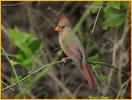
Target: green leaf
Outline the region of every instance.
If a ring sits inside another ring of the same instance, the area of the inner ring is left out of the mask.
[[[96,13],[98,10],[100,6],[101,2],[93,2],[90,6],[91,9],[90,10],[91,13]]]
[[[31,50],[33,54],[35,52],[41,47],[42,42],[41,39],[36,38],[32,38],[30,42],[29,41],[28,45]]]
[[[107,2],[107,5],[106,6],[110,8],[111,7],[119,10],[121,7],[122,3],[120,2]]]
[[[123,13],[112,13],[110,14],[106,13],[105,18],[106,18],[103,23],[102,25],[103,27],[101,28],[106,29],[109,27],[116,27],[122,25],[125,20],[125,14]]]
[[[29,69],[32,67],[33,59],[33,57],[36,51],[37,52],[40,48],[40,47],[44,46],[42,44],[42,40],[36,37],[29,33],[21,32],[16,26],[14,29],[10,29],[9,32],[10,32],[10,36],[11,40],[13,40],[15,44],[19,47],[19,50],[16,56],[16,60],[18,64],[19,63],[21,66],[22,64],[22,67]]]
[[[100,58],[98,53],[97,53],[93,56],[89,57],[88,61],[95,61],[93,62],[97,61],[100,61]],[[95,70],[96,70],[101,67],[101,66],[97,64],[93,64],[95,65],[92,65],[92,69]]]
[[[19,51],[16,57],[17,62],[25,68],[30,69],[32,65],[33,59],[33,54],[30,52],[28,53],[24,51],[20,50]]]
[[[18,47],[21,47],[23,39],[21,38],[22,36],[23,35],[18,33],[20,33],[17,27],[13,28],[15,29],[11,29],[9,30],[10,36],[10,37],[15,43]]]
[[[98,53],[94,54],[96,55],[90,57],[89,60],[90,61],[100,61],[100,58]]]
[[[103,29],[105,30],[109,28],[110,27],[117,27],[123,24],[125,20],[126,11],[124,11],[122,10],[126,7],[126,3],[118,2],[108,2],[107,1],[106,6],[103,11],[104,15],[103,16],[104,19],[102,23],[101,24]]]

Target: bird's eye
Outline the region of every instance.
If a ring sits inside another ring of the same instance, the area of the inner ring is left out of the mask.
[[[66,28],[64,27],[66,26],[62,26],[62,29]]]

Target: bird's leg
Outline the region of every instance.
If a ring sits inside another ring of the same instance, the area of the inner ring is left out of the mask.
[[[65,64],[67,62],[65,61],[71,58],[69,57],[65,57],[67,58],[62,58],[62,60]]]

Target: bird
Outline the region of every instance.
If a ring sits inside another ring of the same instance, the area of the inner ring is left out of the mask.
[[[84,76],[87,81],[89,89],[93,90],[95,87],[95,83],[94,79],[93,74],[89,65],[87,62],[86,58],[86,54],[83,46],[81,43],[80,39],[79,38],[76,34],[77,33],[72,32],[73,28],[73,27],[70,20],[69,19],[68,15],[62,14],[61,14],[59,18],[59,20],[55,28],[54,27],[54,31],[58,32],[59,36],[59,42],[60,46],[66,55],[78,65],[81,66],[84,74]]]

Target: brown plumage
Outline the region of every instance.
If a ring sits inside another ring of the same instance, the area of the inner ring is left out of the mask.
[[[82,67],[84,74],[85,78],[87,81],[90,89],[93,89],[95,87],[94,78],[93,80],[93,75],[89,66],[86,60],[86,57],[84,49],[78,37],[75,33],[72,33],[72,27],[68,18],[66,15],[62,15],[61,14],[60,19],[55,29],[55,31],[59,32],[59,42],[61,47],[65,54],[80,66]]]

